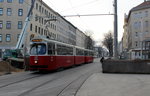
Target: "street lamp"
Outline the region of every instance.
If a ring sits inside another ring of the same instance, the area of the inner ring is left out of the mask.
[[[47,20],[46,20],[45,24],[46,26],[47,22],[53,21],[57,21],[57,19],[49,19]]]

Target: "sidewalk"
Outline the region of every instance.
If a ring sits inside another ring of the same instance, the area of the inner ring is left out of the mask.
[[[150,96],[150,75],[142,74],[111,74],[95,73],[87,79],[87,80],[79,90],[76,96]]]

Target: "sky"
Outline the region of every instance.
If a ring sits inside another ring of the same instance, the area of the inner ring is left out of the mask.
[[[92,14],[112,14],[114,13],[113,4],[114,0],[43,0],[44,2],[50,6],[50,7],[61,15],[64,16],[71,15],[75,15]],[[98,16],[76,17],[65,17],[65,19],[66,19],[79,29],[84,32],[89,31],[93,33],[92,38],[98,43],[102,41],[104,37],[104,33],[105,34],[110,31],[114,32],[113,31],[114,23],[114,19],[113,15],[106,15],[104,16],[100,15],[102,16]],[[124,16],[125,12],[127,15],[129,11],[134,7],[138,5],[144,1],[145,0],[117,0],[118,2],[118,41],[120,41],[122,37],[123,33]]]

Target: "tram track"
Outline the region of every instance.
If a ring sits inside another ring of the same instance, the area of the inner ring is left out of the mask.
[[[93,70],[91,72],[91,70],[86,73],[83,74],[77,78],[73,80],[60,91],[56,96],[76,96],[79,90],[89,77],[96,72],[96,73],[101,71],[99,70],[95,71],[95,69]],[[72,91],[68,92],[68,90],[70,90]],[[74,89],[72,90],[70,89]],[[77,85],[79,86],[76,86]]]
[[[62,96],[62,94],[63,94],[70,88],[68,87],[74,87],[72,86],[73,84],[77,85],[74,83],[79,83],[81,84],[76,84],[80,86],[74,86],[76,87],[74,92],[73,93],[74,95],[72,96],[76,96],[77,93],[80,88],[84,83],[87,79],[88,78],[92,75],[88,73],[86,73],[81,75],[80,76],[73,80],[69,83],[66,85],[58,86],[60,87],[64,86],[57,94],[56,96]],[[43,82],[32,88],[16,96],[27,96],[33,91],[39,88],[48,84],[49,83],[51,83],[56,80],[61,79],[60,77],[55,77],[57,78],[53,78],[44,82]],[[69,96],[68,94],[67,96]],[[81,82],[78,82],[79,81]],[[63,95],[64,96],[66,95]]]
[[[17,76],[12,78],[15,79],[13,78],[18,78],[20,79],[18,80],[8,81],[6,84],[0,85],[0,88],[8,87],[8,86],[22,82],[33,79],[40,77],[45,76],[44,74],[40,75],[41,74],[36,75],[32,75],[31,77],[31,73],[29,73],[30,75],[26,77],[25,76],[29,74],[22,75],[22,80],[21,78],[20,80],[21,77]],[[6,78],[6,80],[11,79],[11,78]],[[4,78],[3,81],[5,80]]]
[[[73,80],[62,89],[56,96],[76,96],[77,93],[81,87],[86,81],[93,73],[93,71],[90,71],[81,75],[75,79]],[[70,90],[69,92],[67,91]]]
[[[95,69],[91,70],[90,70],[82,74],[76,78],[73,78],[75,79],[69,81],[69,82],[66,83],[68,84],[63,84],[59,86],[55,87],[57,90],[58,87],[58,89],[55,95],[56,96],[76,96],[77,94],[77,93],[86,80],[93,74],[96,72],[100,72],[99,71],[95,71]],[[48,84],[50,83],[54,83],[54,81],[57,81],[62,79],[66,77],[63,76],[57,76],[49,80],[47,80],[47,81],[40,84],[32,88],[27,91],[20,94],[17,96],[33,96],[31,95],[29,94],[31,93],[37,89],[43,87]],[[54,87],[53,87],[50,89],[49,90],[53,89]]]
[[[41,77],[41,75],[39,76],[34,76],[29,78],[25,78],[25,79],[13,82],[0,86],[0,88],[3,88],[8,86],[11,85],[18,83],[23,82],[27,80],[29,80],[37,77]]]
[[[86,73],[85,73],[70,81],[66,84],[63,84],[59,86],[55,87],[56,88],[60,89],[61,90],[57,90],[57,92],[55,96],[76,96],[76,95],[78,91],[84,83],[93,73],[93,70],[92,72],[90,71]],[[57,76],[53,78],[51,78],[51,79],[41,83],[34,87],[16,96],[28,96],[28,95],[30,96],[30,92],[31,93],[37,89],[42,87],[50,83],[53,83],[55,81],[63,79],[61,78],[65,78],[64,76],[60,77],[61,76]],[[70,89],[72,89],[74,90],[70,90]],[[69,90],[71,91],[67,92]],[[50,88],[49,90],[51,90]],[[53,90],[53,87],[52,88]]]
[[[90,73],[88,72],[86,73],[85,73],[79,76],[71,81],[64,85],[58,86],[56,87],[61,87],[61,90],[58,91],[56,95],[57,96],[62,96],[62,94],[64,94],[70,87],[74,87],[72,86],[77,84],[79,86],[75,86],[75,90],[73,92],[74,95],[72,96],[75,96],[80,88],[87,79],[88,78],[90,77],[88,76],[92,76],[90,75],[94,73]],[[46,81],[42,82],[39,84],[38,84],[35,86],[31,88],[26,91],[19,94],[16,96],[28,96],[29,95],[30,96],[30,92],[31,94],[33,90],[34,91],[37,89],[50,83],[53,83],[53,81],[62,80],[60,79],[65,78],[62,74],[61,77],[59,76],[54,77]],[[29,78],[25,80],[22,80],[22,83],[24,81],[29,80],[33,78],[39,77],[41,76],[34,76],[36,77]],[[20,80],[20,82],[16,82],[12,83],[12,84],[19,83],[21,82]],[[6,86],[3,87],[6,87],[10,85],[12,85],[10,84]],[[71,93],[72,95],[72,92]]]
[[[81,88],[82,85],[84,84],[84,83],[87,80],[87,78],[89,78],[91,75],[88,74],[87,76],[86,74],[81,75],[81,76],[72,81],[68,84],[56,96],[76,96],[76,95],[79,89]],[[65,92],[69,90],[71,86],[71,89],[75,89],[73,91],[70,91],[70,92]],[[78,83],[78,86],[73,86],[74,84]],[[85,75],[85,76],[84,76]],[[79,81],[80,81],[80,82]],[[79,84],[80,83],[80,84]],[[74,88],[73,88],[74,87]]]
[[[31,92],[37,89],[38,88],[40,88],[42,86],[46,85],[46,84],[55,80],[59,78],[55,78],[51,80],[49,80],[36,86],[28,90],[27,91],[20,94],[17,96],[25,96],[29,94]]]

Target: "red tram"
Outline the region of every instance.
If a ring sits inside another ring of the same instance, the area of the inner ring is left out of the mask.
[[[30,53],[30,65],[29,63],[30,70],[53,70],[61,68],[68,67],[75,65],[79,65],[80,64],[93,62],[93,51],[91,50],[85,49],[72,45],[71,45],[56,41],[47,39],[32,39]]]

